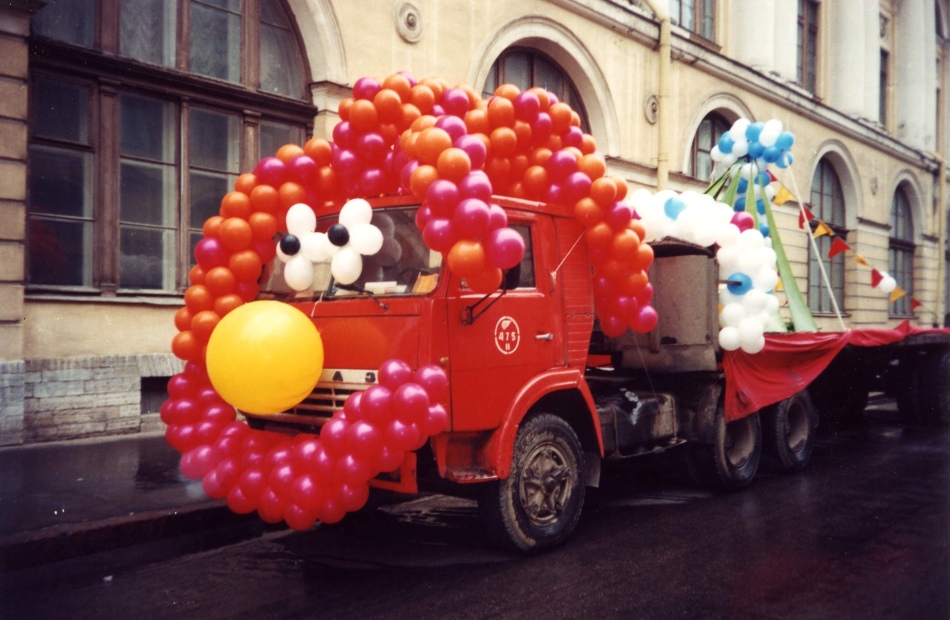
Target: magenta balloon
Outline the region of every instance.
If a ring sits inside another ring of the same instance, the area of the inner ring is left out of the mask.
[[[466,198],[459,202],[455,209],[453,216],[453,227],[460,238],[475,239],[481,238],[488,230],[490,219],[490,210],[486,202],[475,198]]]
[[[490,204],[490,217],[489,230],[492,231],[497,229],[506,227],[508,223],[507,213],[503,208],[496,204]]]
[[[181,398],[174,400],[168,415],[168,424],[196,424],[201,418],[202,409],[197,402],[197,401],[191,398]]]
[[[321,428],[320,435],[321,442],[327,454],[333,457],[341,457],[345,452],[345,435],[350,422],[335,416]]]
[[[221,242],[215,238],[208,237],[201,240],[197,243],[194,251],[194,255],[198,263],[206,272],[214,267],[227,266],[230,253],[226,250]]]
[[[570,126],[564,138],[564,145],[577,148],[581,148],[583,144],[583,132],[578,126]]]
[[[423,425],[423,430],[426,435],[433,436],[449,429],[449,421],[447,412],[443,406],[437,403],[429,407],[426,418]]]
[[[509,269],[520,263],[524,255],[525,245],[523,238],[518,232],[511,228],[499,228],[489,234],[485,245],[486,261],[490,266],[502,269]]]
[[[381,385],[373,385],[366,390],[360,402],[360,409],[364,420],[374,424],[382,424],[388,421],[392,416],[392,391]]]
[[[446,131],[454,142],[463,136],[467,134],[467,127],[462,119],[457,116],[448,115],[440,117],[436,122],[435,126]]]
[[[374,132],[370,132],[359,137],[354,150],[363,164],[370,167],[381,167],[385,160],[388,149],[384,139],[379,133]]]
[[[341,121],[332,129],[332,135],[334,143],[340,147],[350,149],[355,145],[356,138],[356,134],[349,121]]]
[[[411,86],[415,86],[418,82],[416,78],[409,72],[404,70],[397,73],[406,78],[409,82]]]
[[[288,179],[302,186],[307,187],[316,183],[319,172],[319,168],[312,158],[306,155],[299,155],[290,161],[288,168]]]
[[[353,422],[362,418],[362,414],[360,410],[360,402],[364,391],[356,391],[349,395],[344,402],[343,411],[347,421]]]
[[[640,333],[646,333],[654,329],[658,323],[658,315],[655,309],[652,306],[649,305],[641,307],[636,321],[632,326],[634,330]]]
[[[423,233],[423,238],[427,246],[432,250],[443,253],[447,253],[455,243],[457,239],[456,234],[453,228],[452,221],[446,218],[433,217],[425,226]]]
[[[627,329],[628,325],[621,319],[615,315],[611,314],[604,317],[600,317],[600,324],[601,330],[606,337],[615,338],[621,336]]]
[[[447,374],[442,368],[433,364],[421,366],[416,372],[413,379],[415,383],[422,386],[426,391],[431,403],[442,403],[447,404],[449,395],[449,386]]]
[[[467,94],[463,90],[456,88],[450,88],[444,92],[441,103],[445,113],[457,117],[462,117],[469,110],[470,102]]]
[[[419,167],[420,163],[416,160],[412,160],[403,166],[400,171],[400,183],[402,188],[407,192],[411,192],[411,176],[415,169]]]
[[[551,183],[545,191],[544,200],[553,204],[567,204],[564,193],[559,183]]]
[[[384,432],[385,441],[385,445],[396,451],[405,451],[412,450],[414,445],[416,445],[420,431],[415,424],[406,423],[398,419],[394,419],[388,424]]]
[[[637,319],[639,312],[639,304],[636,298],[628,296],[620,296],[615,298],[613,305],[613,313],[625,323],[629,325],[633,323]]]
[[[355,84],[353,90],[354,98],[358,100],[372,100],[381,89],[380,84],[374,79],[370,77],[361,77]]]
[[[523,91],[516,96],[513,102],[516,118],[523,121],[533,124],[537,119],[540,112],[540,101],[536,94],[529,91]]]
[[[364,460],[371,458],[383,445],[383,435],[379,428],[373,424],[365,421],[359,421],[349,427],[346,437],[346,445],[349,452],[354,454]]]
[[[391,390],[396,390],[403,384],[410,381],[413,375],[413,372],[409,364],[402,360],[398,359],[390,359],[382,364],[379,370],[379,384]]]
[[[360,178],[360,195],[367,197],[378,196],[385,193],[386,185],[386,176],[382,170],[378,168],[370,168],[363,171]]]
[[[752,214],[744,211],[735,213],[730,221],[742,232],[753,228],[755,223]]]
[[[407,424],[419,423],[425,418],[430,402],[428,394],[425,388],[418,384],[410,382],[404,384],[397,389],[393,396],[393,407],[396,418]]]
[[[429,185],[426,194],[426,203],[435,217],[451,217],[454,213],[455,209],[459,202],[460,198],[460,194],[458,188],[455,183],[446,179],[438,179]]]
[[[472,170],[458,185],[461,198],[476,198],[485,202],[489,202],[493,191],[492,185],[486,173],[481,170]]]
[[[637,300],[640,306],[647,306],[651,302],[654,292],[653,284],[648,282],[646,285],[636,297]]]
[[[605,222],[615,231],[619,232],[626,228],[632,219],[632,211],[628,206],[620,202],[615,202],[613,206],[605,212],[604,217]]]
[[[192,378],[182,373],[178,373],[170,378],[166,385],[169,396],[173,398],[178,398],[192,396],[196,396],[197,383]]]
[[[537,117],[532,123],[532,139],[535,145],[543,144],[553,134],[553,122],[549,114],[545,112],[540,112]]]
[[[345,177],[357,173],[360,168],[360,163],[354,152],[344,148],[333,151],[332,160],[333,169]]]
[[[424,230],[426,225],[433,217],[430,207],[427,205],[423,205],[417,209],[415,216],[415,222],[417,227],[420,231]]]
[[[445,115],[446,113],[442,105],[438,104],[434,104],[430,115],[438,117]]]
[[[253,172],[256,177],[259,184],[265,184],[277,188],[285,182],[287,175],[287,168],[283,161],[275,157],[265,157],[258,163]]]
[[[487,157],[487,149],[483,140],[475,135],[470,134],[466,134],[454,140],[453,145],[457,148],[459,148],[466,152],[471,162],[472,170],[480,170],[485,164]]]
[[[562,187],[565,195],[565,200],[569,203],[575,203],[585,197],[589,196],[590,190],[592,183],[588,175],[579,171],[569,173]]]
[[[577,161],[574,156],[568,151],[562,149],[557,151],[551,155],[546,166],[553,181],[559,183],[563,183],[571,173],[577,171]]]

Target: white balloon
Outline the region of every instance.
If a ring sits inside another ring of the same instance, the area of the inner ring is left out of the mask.
[[[782,131],[782,123],[776,119],[771,119],[765,123],[759,137],[759,142],[766,148],[774,145],[777,138]]]
[[[746,317],[746,312],[741,303],[731,303],[724,306],[719,317],[721,326],[726,327],[738,327],[739,323]]]
[[[350,247],[343,247],[333,258],[331,264],[331,273],[337,282],[344,285],[351,284],[359,278],[362,271],[362,259],[360,254],[354,249]]]
[[[722,152],[719,148],[718,145],[714,145],[710,151],[710,158],[715,162],[720,162],[722,159],[724,154]]]
[[[336,255],[340,251],[340,247],[333,244],[327,235],[321,233],[318,238],[319,250],[321,254],[326,256],[325,260]]]
[[[739,340],[741,348],[748,353],[756,353],[761,350],[761,346],[757,350],[751,351],[763,336],[764,329],[762,323],[756,318],[749,317],[741,321],[738,327]],[[764,346],[764,340],[761,345]]]
[[[727,223],[718,229],[716,236],[716,242],[720,247],[720,252],[724,249],[730,247],[734,247],[738,245],[740,233],[738,227],[731,223]]]
[[[326,245],[330,245],[324,233],[309,233],[300,238],[301,246],[301,253],[309,260],[314,263],[325,262],[329,260],[330,256],[327,251]]]
[[[287,263],[292,257],[284,253],[281,248],[279,241],[276,244],[276,254],[279,259],[282,263]]]
[[[765,311],[772,315],[776,314],[778,312],[780,305],[778,298],[773,294],[768,294],[766,298],[767,300],[766,307]]]
[[[372,208],[366,200],[357,198],[348,201],[341,210],[339,218],[339,223],[349,228],[360,224],[369,224],[372,219]]]
[[[742,157],[748,154],[748,150],[749,144],[748,140],[744,136],[740,139],[736,139],[732,150],[731,154],[736,157]]]
[[[774,290],[779,278],[778,274],[773,267],[763,267],[758,272],[754,272],[753,278],[753,286],[761,291],[766,292]]]
[[[750,120],[746,118],[738,118],[728,132],[735,143],[740,140],[746,139],[746,130],[750,124]]]
[[[288,232],[298,237],[302,237],[306,234],[314,231],[316,227],[316,217],[314,211],[307,205],[303,203],[297,203],[288,210],[286,217]]]
[[[723,279],[726,278],[737,270],[737,266],[740,255],[740,251],[738,247],[734,245],[720,247],[717,253],[717,258],[720,268],[720,274]]]
[[[297,291],[303,291],[309,289],[313,280],[313,265],[311,261],[298,252],[284,267],[284,278],[289,287]]]
[[[722,163],[727,167],[731,167],[738,159],[736,155],[729,153],[731,154],[724,155],[721,163]]]
[[[359,224],[348,228],[350,237],[349,246],[363,255],[374,255],[379,252],[382,247],[384,240],[382,233],[377,227],[371,224]]]
[[[740,271],[747,274],[756,274],[763,266],[764,261],[758,251],[752,250],[747,250],[741,252],[737,265]]]
[[[719,293],[720,304],[725,307],[731,304],[737,304],[741,306],[742,297],[734,295],[724,286]]]
[[[651,192],[644,188],[638,188],[626,199],[634,208],[639,214],[641,208],[650,203],[652,196]]]
[[[740,336],[740,345],[743,351],[749,354],[756,354],[765,348],[765,339],[763,334],[760,334],[753,339],[748,341],[742,341]]]
[[[743,251],[756,250],[760,249],[763,245],[764,241],[764,237],[759,230],[753,228],[741,232],[739,238],[739,246]]]
[[[885,276],[881,281],[878,286],[884,293],[889,293],[893,292],[897,288],[897,284],[895,279],[889,275],[885,275]]]
[[[738,329],[735,327],[729,326],[722,329],[719,334],[719,343],[721,348],[727,351],[733,351],[739,349],[740,343]]]
[[[767,302],[766,298],[767,294],[761,290],[753,288],[746,293],[742,298],[742,302],[746,313],[748,316],[752,316],[761,312],[766,308]]]

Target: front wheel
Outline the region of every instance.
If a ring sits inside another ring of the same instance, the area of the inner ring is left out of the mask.
[[[559,545],[572,533],[579,519],[583,507],[585,492],[584,460],[581,443],[571,426],[563,419],[551,414],[543,413],[528,418],[519,429],[514,449],[511,472],[508,478],[483,485],[479,498],[479,509],[488,533],[497,542],[525,553],[533,553]]]

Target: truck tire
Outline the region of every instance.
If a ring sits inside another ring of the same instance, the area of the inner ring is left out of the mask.
[[[817,422],[817,414],[807,391],[803,391],[762,410],[762,427],[764,456],[767,464],[784,473],[798,472],[805,468],[810,458],[814,445]]]
[[[721,403],[717,415],[716,440],[714,444],[699,444],[693,445],[687,461],[691,477],[702,485],[716,490],[727,491],[735,491],[746,487],[753,479],[760,464],[762,449],[762,435],[759,414],[755,413],[727,424],[725,422],[723,407]]]
[[[923,361],[918,374],[919,390],[919,414],[923,421],[932,425],[946,427],[950,422],[950,351],[941,351],[929,354]]]
[[[566,421],[552,414],[540,413],[525,420],[519,429],[513,453],[511,473],[507,479],[484,484],[479,495],[479,509],[483,523],[492,539],[501,545],[526,553],[532,553],[555,547],[567,539],[577,525],[584,503],[586,481],[582,447],[577,435]]]

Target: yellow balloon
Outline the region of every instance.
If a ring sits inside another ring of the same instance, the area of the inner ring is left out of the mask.
[[[214,329],[207,345],[207,369],[214,388],[226,401],[244,412],[259,414],[272,414],[284,411],[299,403],[312,392],[323,369],[324,355],[322,340],[314,324],[304,313],[292,306],[278,301],[255,301],[239,307],[224,316]]]

